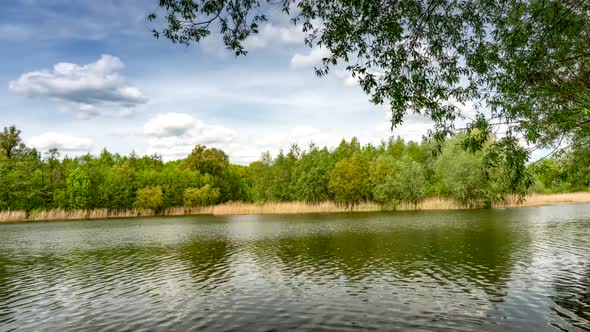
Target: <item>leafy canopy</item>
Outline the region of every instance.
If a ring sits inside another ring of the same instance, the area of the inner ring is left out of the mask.
[[[258,33],[260,25],[279,9],[306,33],[305,41],[309,46],[324,47],[330,54],[316,70],[316,75],[323,76],[336,66],[344,66],[358,81],[373,103],[390,105],[392,114],[392,126],[401,125],[406,114],[415,113],[427,116],[435,122],[431,135],[439,140],[460,129],[476,130],[480,133],[464,141],[465,149],[480,150],[494,130],[502,129],[505,139],[495,140],[491,162],[503,162],[515,170],[512,178],[514,189],[531,184],[524,165],[530,153],[518,143],[523,142],[539,148],[587,139],[590,132],[590,2],[577,0],[281,0],[159,0],[159,8],[165,12],[165,28],[153,31],[156,37],[163,36],[175,43],[188,45],[202,40],[216,30],[229,50],[239,56],[247,53],[243,43],[249,36]],[[473,102],[478,114],[474,116],[462,112],[460,106],[467,102]],[[157,20],[158,12],[148,15],[149,20]],[[466,128],[458,128],[464,119],[468,122]]]

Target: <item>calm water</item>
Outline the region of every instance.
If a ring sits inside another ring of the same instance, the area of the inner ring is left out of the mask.
[[[284,216],[196,217],[0,225],[0,330],[130,330],[242,330],[405,330],[510,331],[590,330],[590,205],[564,205],[550,207],[479,211],[351,214]]]

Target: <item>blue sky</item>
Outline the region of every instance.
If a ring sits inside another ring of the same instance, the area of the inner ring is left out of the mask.
[[[325,51],[306,47],[300,30],[281,17],[261,27],[261,34],[247,41],[248,56],[237,58],[225,50],[218,39],[212,38],[189,48],[151,37],[152,24],[146,20],[147,14],[156,8],[156,0],[133,0],[117,1],[15,0],[5,2],[0,15],[0,87],[0,112],[3,126],[14,124],[22,130],[25,142],[42,150],[56,147],[70,155],[99,151],[105,147],[113,152],[128,153],[133,150],[140,154],[160,153],[167,160],[184,157],[197,143],[224,149],[234,163],[246,163],[257,160],[262,152],[289,148],[291,143],[335,146],[342,138],[359,137],[362,143],[377,142],[393,134],[418,141],[429,127],[428,121],[414,117],[408,118],[402,127],[390,133],[386,107],[372,105],[350,76],[338,69],[322,79],[314,75],[313,65],[319,62]]]

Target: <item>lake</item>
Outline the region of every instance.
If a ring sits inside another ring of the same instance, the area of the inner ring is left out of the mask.
[[[590,331],[590,204],[485,210],[216,217],[158,218],[15,224],[0,225],[0,330],[85,330],[160,330],[263,331],[276,330],[351,331],[355,330],[494,331]]]

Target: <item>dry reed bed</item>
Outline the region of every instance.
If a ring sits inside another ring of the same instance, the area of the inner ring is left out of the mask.
[[[235,202],[197,208],[187,208],[181,207],[167,209],[158,213],[151,210],[132,209],[128,210],[110,210],[106,209],[86,210],[76,210],[68,211],[60,209],[28,213],[24,211],[0,211],[0,222],[50,221],[63,220],[104,219],[161,216],[216,215],[279,214],[323,213],[346,212],[363,212],[380,211],[445,210],[463,209],[466,208],[453,199],[441,197],[432,197],[415,204],[403,203],[392,209],[373,202],[366,202],[358,204],[351,208],[328,201],[318,203],[296,202],[269,202],[261,204]],[[562,203],[590,203],[590,192],[580,192],[578,193],[556,194],[533,194],[526,196],[525,200],[519,203],[516,196],[507,196],[505,202],[493,206],[499,208],[537,206]]]
[[[564,203],[590,203],[590,192],[577,192],[575,193],[542,194],[531,194],[526,196],[524,201],[520,203],[518,201],[518,196],[507,195],[504,203],[496,204],[495,207],[530,207]]]
[[[9,222],[22,221],[26,220],[28,214],[24,211],[0,211],[0,222]]]

